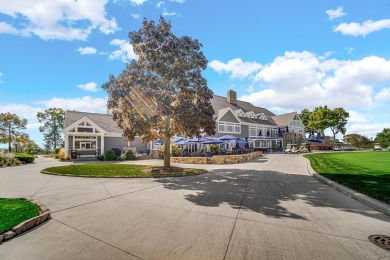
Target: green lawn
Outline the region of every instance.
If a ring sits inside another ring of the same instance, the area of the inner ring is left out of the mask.
[[[20,223],[26,220],[39,215],[39,209],[35,204],[30,202],[23,199],[12,199],[0,198],[0,234],[10,229]]]
[[[81,165],[74,165],[53,167],[42,170],[42,173],[52,174],[69,175],[74,176],[97,177],[145,177],[168,176],[173,176],[196,175],[201,174],[206,171],[202,169],[191,169],[172,167],[167,171],[163,171],[162,167],[156,167],[144,165],[122,164],[83,164]]]
[[[350,153],[335,153],[313,154],[304,155],[309,159],[314,170],[318,173],[334,181],[360,192],[389,204],[390,204],[390,152],[354,152]]]

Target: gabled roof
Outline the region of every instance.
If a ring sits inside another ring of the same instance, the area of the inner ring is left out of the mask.
[[[266,121],[262,120],[260,124],[266,124],[275,125],[275,123],[272,119],[272,117],[276,115],[275,114],[265,108],[257,107],[252,104],[251,103],[239,100],[236,101],[236,104],[232,104],[228,102],[226,97],[225,97],[214,95],[211,101],[212,106],[215,112],[216,112],[227,107],[229,107],[234,111],[238,109],[242,109],[244,113],[251,111],[253,111],[255,114],[264,113],[268,120]],[[244,121],[241,117],[240,116],[240,120],[246,122],[246,117]],[[255,123],[260,123],[256,121]],[[257,120],[255,119],[250,119],[253,120]]]
[[[66,111],[65,117],[64,128],[65,128],[74,123],[78,120],[84,117],[84,116],[88,118],[104,130],[108,132],[119,133],[123,133],[123,131],[117,128],[116,124],[113,120],[111,115],[106,114],[90,113],[86,112],[70,111]]]
[[[272,117],[274,122],[279,126],[287,126],[293,119],[296,114],[297,116],[297,113],[296,112],[292,112],[290,113],[284,114]]]

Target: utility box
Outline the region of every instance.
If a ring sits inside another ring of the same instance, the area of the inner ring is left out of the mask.
[[[71,159],[77,159],[77,150],[71,150]]]

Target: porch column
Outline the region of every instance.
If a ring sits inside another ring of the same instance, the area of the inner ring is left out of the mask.
[[[102,133],[101,138],[101,151],[100,155],[104,155],[104,133]]]
[[[64,151],[65,149],[64,154],[64,155],[66,159],[69,155],[69,150],[68,152],[69,146],[68,140],[69,141],[68,137],[68,133],[65,133],[64,136],[64,141],[65,145],[64,146]]]

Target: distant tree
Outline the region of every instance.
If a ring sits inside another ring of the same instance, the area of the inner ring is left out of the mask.
[[[309,126],[310,120],[311,111],[310,111],[307,109],[303,109],[299,115],[300,118],[302,122],[305,127],[305,133],[306,133],[310,136],[314,135],[315,131],[315,130],[310,128]]]
[[[384,147],[386,147],[390,145],[390,128],[384,128],[381,133],[377,133],[376,138],[373,140],[377,143],[381,143]]]
[[[50,108],[42,112],[37,112],[37,118],[41,123],[44,122],[44,125],[39,128],[40,132],[44,132],[44,136],[45,146],[50,147],[56,148],[62,146],[63,143],[62,132],[65,116],[65,111],[60,108]]]
[[[15,141],[16,137],[20,135],[22,133],[17,130],[27,129],[26,128],[27,120],[25,119],[20,119],[16,114],[12,114],[8,112],[6,113],[1,113],[0,116],[0,143],[8,143],[8,151],[11,152],[11,144]]]
[[[328,123],[328,127],[329,127],[333,134],[334,140],[336,140],[336,134],[340,133],[344,135],[346,131],[345,125],[347,124],[347,118],[349,117],[349,113],[347,112],[342,108],[336,108],[327,113],[328,118],[327,119]]]
[[[31,140],[25,144],[23,148],[23,152],[28,153],[34,155],[38,154],[42,149],[32,140]]]
[[[20,133],[20,132],[15,134],[14,142],[15,152],[18,153],[19,151],[18,149],[20,148],[20,152],[21,150],[22,152],[23,147],[26,143],[30,141],[29,135],[26,133]]]
[[[164,168],[170,168],[170,138],[176,134],[184,134],[190,137],[199,136],[203,133],[215,135],[215,121],[213,117],[214,112],[210,102],[214,94],[207,86],[207,82],[201,73],[207,66],[207,60],[199,48],[203,47],[198,41],[186,36],[178,37],[171,32],[171,24],[161,17],[157,25],[154,21],[143,20],[143,27],[137,31],[128,33],[134,51],[139,60],[132,60],[117,78],[110,74],[108,82],[101,87],[109,93],[108,108],[112,110],[113,117],[119,128],[123,129],[123,136],[129,141],[134,140],[135,136],[140,136],[143,141],[150,141],[160,139],[164,139]]]
[[[319,134],[323,137],[324,137],[324,130],[328,128],[329,126],[329,120],[331,112],[331,110],[326,106],[323,107],[321,106],[314,108],[314,110],[310,113],[308,127]]]
[[[354,146],[359,148],[368,146],[372,144],[372,142],[368,137],[358,134],[348,134],[343,136],[345,137],[343,138],[344,142],[346,142],[351,144]]]

